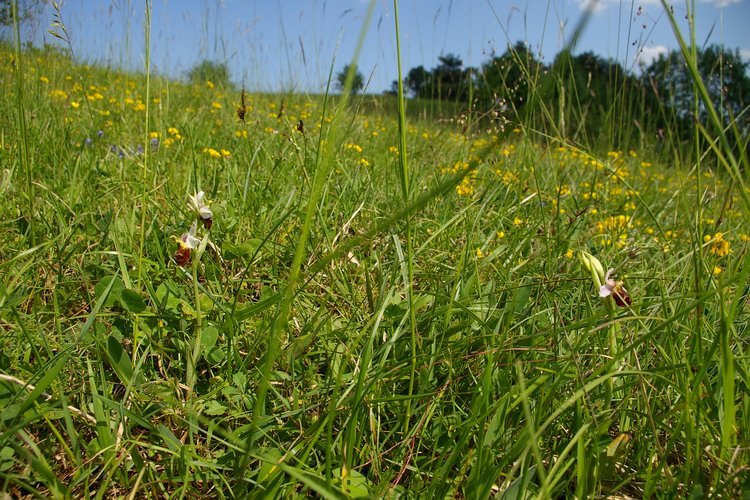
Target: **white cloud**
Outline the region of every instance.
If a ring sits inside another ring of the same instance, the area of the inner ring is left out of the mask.
[[[750,49],[745,48],[741,48],[743,49],[740,49],[740,57],[746,61],[750,61]]]
[[[606,7],[606,3],[602,0],[577,0],[579,6],[582,11],[591,12],[596,12],[603,11]]]
[[[657,45],[655,46],[646,46],[641,49],[636,56],[636,62],[643,65],[647,66],[657,59],[660,55],[669,53],[668,47],[661,45]]]
[[[709,3],[718,8],[723,7],[725,7],[734,4],[739,4],[744,2],[744,0],[702,0],[704,4],[705,3]]]

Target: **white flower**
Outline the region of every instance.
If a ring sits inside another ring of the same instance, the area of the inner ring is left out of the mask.
[[[196,222],[193,222],[188,232],[182,235],[180,239],[182,247],[190,249],[197,249],[201,242],[201,239],[196,237],[197,230],[197,226]]]
[[[609,269],[606,273],[604,283],[600,287],[599,293],[600,297],[604,298],[610,296],[617,286],[617,284],[614,280],[610,278],[611,275],[614,271],[614,269]]]
[[[206,229],[210,229],[212,222],[213,213],[206,202],[204,202],[205,195],[204,191],[200,191],[195,195],[190,195],[188,204],[190,208],[198,213],[203,222]]]

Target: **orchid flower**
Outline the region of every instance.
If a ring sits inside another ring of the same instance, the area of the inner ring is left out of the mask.
[[[181,243],[181,246],[190,249],[197,249],[201,242],[201,239],[196,237],[197,229],[197,225],[194,221],[188,232],[182,235],[180,239]]]
[[[203,222],[205,228],[210,229],[213,221],[212,220],[213,215],[212,211],[209,207],[210,202],[204,202],[205,195],[204,191],[200,191],[195,195],[189,196],[188,204],[190,208],[198,213]]]
[[[623,286],[623,282],[613,280],[610,276],[614,273],[614,269],[609,269],[605,275],[604,283],[600,287],[599,294],[601,298],[612,297],[617,305],[621,307],[626,307],[632,304],[632,300],[627,291]]]
[[[197,230],[197,223],[193,222],[188,232],[183,234],[179,239],[174,237],[178,244],[178,248],[175,256],[175,260],[179,266],[184,266],[191,260],[191,250],[197,249],[201,245],[202,240],[196,236]]]

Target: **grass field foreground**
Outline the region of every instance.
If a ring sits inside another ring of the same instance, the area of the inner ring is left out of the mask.
[[[686,164],[671,163],[655,143],[632,150],[601,151],[544,134],[516,120],[475,121],[446,116],[387,113],[397,98],[246,94],[242,121],[237,117],[240,90],[207,81],[198,86],[78,64],[57,51],[22,50],[0,46],[3,73],[0,155],[0,490],[11,495],[88,498],[296,496],[521,498],[601,495],[731,497],[750,490],[748,361],[750,213],[746,158],[725,146],[708,123],[703,132],[717,141]]]

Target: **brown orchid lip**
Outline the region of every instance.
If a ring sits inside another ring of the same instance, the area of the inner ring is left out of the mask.
[[[176,262],[179,266],[184,267],[190,261],[191,255],[191,250],[187,246],[179,245],[174,257]]]
[[[620,285],[614,289],[612,294],[616,305],[620,307],[627,307],[632,305],[632,300],[626,289]]]

